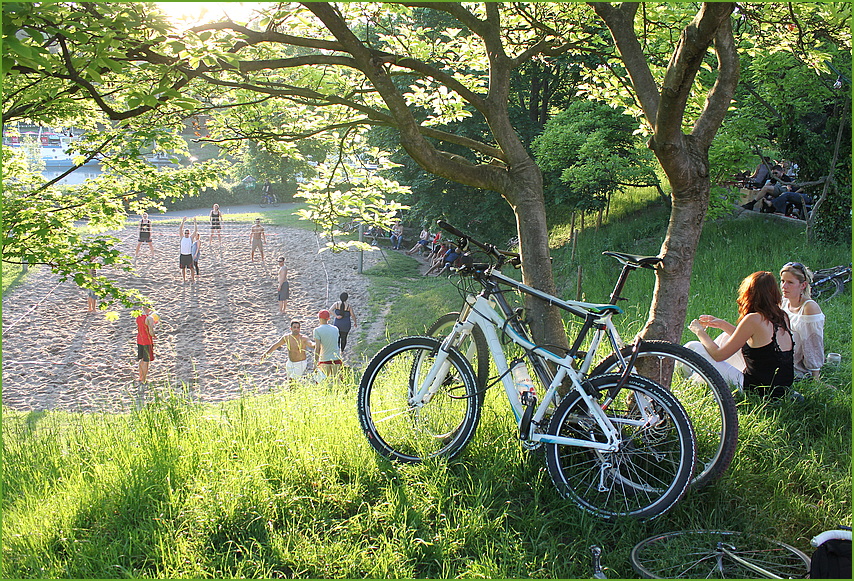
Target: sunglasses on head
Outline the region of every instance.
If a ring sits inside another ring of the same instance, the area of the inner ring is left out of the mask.
[[[797,262],[787,262],[783,268],[791,267],[799,269],[804,276],[804,278],[808,280],[811,277],[807,274],[807,270],[805,266],[801,263]]]

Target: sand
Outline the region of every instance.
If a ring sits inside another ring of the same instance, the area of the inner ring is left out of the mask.
[[[383,335],[382,323],[364,319],[369,279],[357,273],[358,253],[317,252],[323,243],[312,231],[267,226],[266,262],[249,261],[248,224],[228,224],[221,243],[208,241],[208,227],[203,230],[199,281],[183,283],[178,263],[179,242],[176,225],[155,226],[154,246],[156,254],[151,258],[147,245],[141,247],[134,274],[112,270],[105,273],[127,287],[136,288],[152,299],[161,320],[157,327],[156,360],[150,364],[149,385],[142,390],[137,385],[136,326],[130,309],[118,306],[119,320],[110,322],[102,312],[86,313],[86,293],[72,282],[62,282],[45,267],[32,267],[25,283],[3,296],[2,404],[14,410],[126,411],[168,388],[184,391],[200,402],[218,402],[233,399],[247,392],[265,392],[286,384],[286,351],[278,350],[262,363],[258,360],[265,350],[288,330],[291,320],[301,320],[303,333],[310,335],[318,323],[316,313],[336,301],[340,292],[348,292],[361,327],[353,330],[343,360],[352,365],[353,342],[365,331],[371,336]],[[287,313],[279,314],[275,290],[276,256],[285,255],[291,292]],[[116,233],[126,252],[133,256],[137,241],[136,227]],[[382,259],[380,252],[365,252],[362,267],[366,270]]]

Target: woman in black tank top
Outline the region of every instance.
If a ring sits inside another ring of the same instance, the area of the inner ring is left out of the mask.
[[[695,333],[710,357],[716,361],[723,361],[740,349],[745,360],[745,369],[743,387],[756,392],[763,396],[782,397],[794,379],[793,356],[794,343],[789,325],[788,317],[780,307],[781,294],[775,277],[771,272],[755,272],[742,281],[737,299],[739,316],[737,327],[724,320],[708,315],[702,315],[690,323],[689,329]],[[719,347],[706,332],[707,327],[719,328],[730,335]]]
[[[210,235],[209,242],[212,242],[214,235],[218,237],[219,242],[221,243],[222,215],[218,204],[214,204],[210,213]]]

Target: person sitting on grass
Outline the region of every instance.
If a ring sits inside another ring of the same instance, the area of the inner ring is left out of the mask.
[[[737,326],[711,315],[703,315],[689,323],[689,329],[698,336],[699,342],[690,342],[686,346],[697,352],[715,365],[726,379],[738,378],[740,371],[725,361],[740,350],[744,361],[744,371],[741,384],[745,390],[753,390],[761,395],[777,399],[781,398],[791,386],[794,379],[794,342],[787,315],[780,307],[782,296],[773,273],[761,271],[747,276],[740,285],[737,299],[739,318]],[[719,346],[705,331],[708,327],[720,329],[729,335]],[[797,398],[800,394],[792,393]]]
[[[425,277],[438,269],[437,276],[441,276],[445,272],[449,270],[460,257],[461,255],[459,248],[455,245],[451,245],[444,254],[441,259],[441,260],[434,264],[424,275]]]
[[[780,282],[782,294],[781,307],[788,316],[795,340],[794,359],[794,370],[796,378],[811,377],[818,380],[824,360],[824,337],[823,333],[825,316],[817,303],[811,297],[812,272],[800,262],[787,262],[780,271]]]

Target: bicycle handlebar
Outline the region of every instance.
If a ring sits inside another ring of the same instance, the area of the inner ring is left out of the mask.
[[[437,221],[437,225],[451,234],[461,239],[460,250],[466,251],[469,242],[483,250],[487,254],[497,259],[503,263],[505,259],[509,259],[510,264],[517,268],[521,265],[521,257],[519,253],[499,249],[494,245],[481,242],[464,233],[455,227],[441,219]]]

